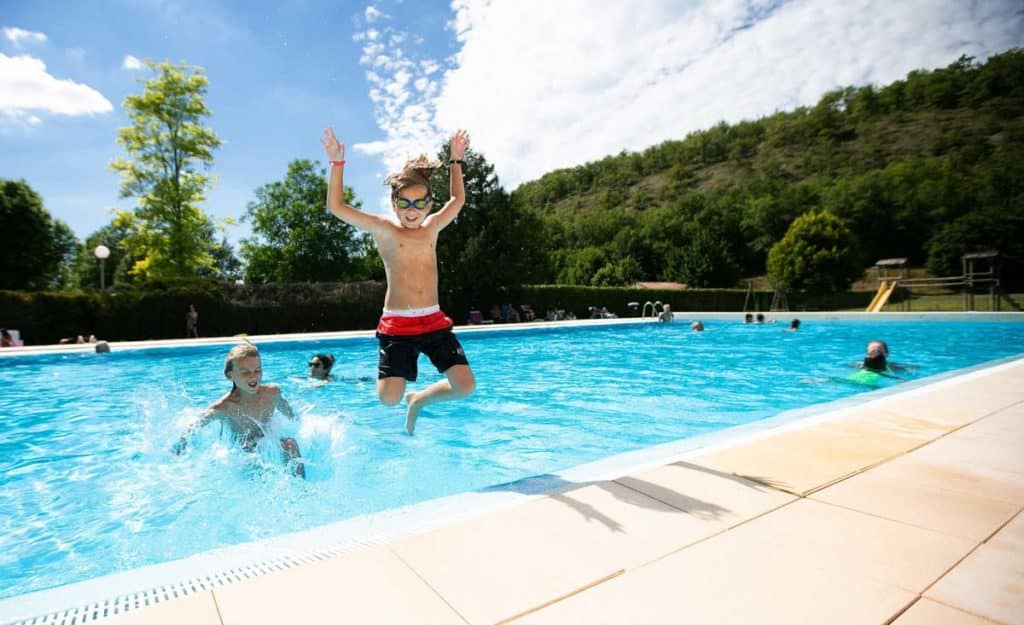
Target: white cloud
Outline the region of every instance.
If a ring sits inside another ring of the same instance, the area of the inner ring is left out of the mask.
[[[966,3],[937,0],[850,0],[840,3],[829,0],[703,0],[647,0],[643,3],[550,2],[539,12],[532,3],[454,0],[451,27],[461,48],[447,65],[413,57],[414,47],[382,46],[363,56],[377,78],[370,79],[384,140],[373,145],[390,169],[412,151],[439,145],[441,137],[457,128],[469,129],[475,146],[494,164],[507,189],[559,167],[569,167],[626,149],[634,151],[725,121],[749,119],[816,102],[823,93],[838,86],[889,83],[914,69],[947,66],[964,53],[980,59],[1024,43],[1024,16],[1015,0]],[[431,74],[445,68],[441,82]]]
[[[60,115],[76,116],[112,112],[113,106],[100,92],[88,86],[66,79],[58,79],[48,73],[43,62],[29,56],[8,57],[0,52],[0,113],[6,122],[19,122],[31,125],[39,124],[40,118],[34,113],[39,112]]]
[[[122,69],[131,70],[133,71],[142,69],[144,67],[144,63],[136,57],[130,54],[129,54],[124,57],[122,64]]]
[[[47,41],[46,35],[40,32],[29,31],[15,27],[5,27],[3,30],[4,36],[17,48],[21,47],[22,42],[33,43],[42,43]]]
[[[370,5],[365,8],[364,17],[367,23],[371,24],[381,19],[389,19],[390,16],[384,13],[374,6]]]

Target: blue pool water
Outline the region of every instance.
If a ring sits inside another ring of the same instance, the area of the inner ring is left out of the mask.
[[[918,378],[1024,352],[1024,322],[886,322],[808,320],[798,333],[787,332],[779,325],[746,325],[733,321],[708,321],[704,333],[691,333],[685,323],[600,326],[561,323],[534,330],[460,334],[479,381],[472,399],[432,406],[421,416],[415,438],[403,434],[404,408],[378,406],[374,394],[376,343],[372,338],[262,343],[264,382],[277,383],[301,419],[281,425],[281,432],[296,437],[306,461],[308,481],[289,477],[272,445],[248,455],[221,439],[216,424],[203,429],[184,456],[174,456],[169,448],[192,418],[231,386],[221,374],[226,345],[0,358],[0,572],[0,598],[187,556],[214,548],[297,531],[360,515],[543,474],[624,452],[770,417],[782,411],[871,391],[839,380],[852,372],[869,339],[887,339],[893,361],[919,365]],[[336,355],[335,381],[318,387],[305,378],[309,356],[323,351]],[[421,358],[419,388],[439,378],[426,359]]]

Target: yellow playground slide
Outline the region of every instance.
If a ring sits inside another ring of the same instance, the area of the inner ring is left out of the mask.
[[[880,284],[879,288],[865,312],[877,312],[881,311],[894,291],[898,283],[898,280],[887,281],[883,280]]]

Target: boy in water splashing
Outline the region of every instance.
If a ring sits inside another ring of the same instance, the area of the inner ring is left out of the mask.
[[[378,325],[379,355],[377,396],[384,405],[396,405],[404,396],[407,403],[406,430],[412,436],[418,415],[424,406],[469,395],[475,389],[475,380],[462,347],[451,330],[453,323],[439,308],[436,245],[439,232],[456,218],[465,201],[461,167],[470,138],[464,130],[457,131],[450,143],[450,198],[440,210],[431,214],[430,174],[440,165],[423,155],[407,162],[402,171],[384,180],[391,188],[391,201],[398,223],[382,217],[365,213],[345,203],[343,182],[344,146],[329,127],[320,139],[331,165],[327,206],[334,215],[351,225],[370,232],[375,241],[384,265],[388,284],[382,316]],[[437,381],[421,391],[405,393],[406,382],[417,380],[417,359],[422,351],[447,379]]]
[[[265,429],[276,409],[292,419],[296,417],[277,385],[260,383],[262,374],[260,354],[255,345],[247,343],[234,346],[227,354],[224,367],[225,377],[233,382],[231,391],[212,404],[196,423],[191,426],[174,447],[175,453],[180,454],[187,444],[187,437],[214,419],[218,419],[231,430],[233,436],[247,453],[255,451],[257,444],[265,435]],[[296,441],[291,437],[279,439],[286,460],[296,459],[295,475],[305,477],[304,465],[299,460],[301,456]]]

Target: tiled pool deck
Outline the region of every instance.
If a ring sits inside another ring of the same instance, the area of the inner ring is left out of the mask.
[[[608,623],[865,624],[1024,624],[1024,358],[910,392],[896,394],[725,447],[689,455],[685,460],[612,480],[587,483],[423,533],[239,581],[102,619],[108,625],[158,624],[247,625],[290,623],[531,624]]]

